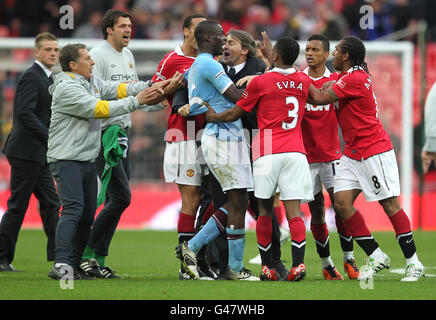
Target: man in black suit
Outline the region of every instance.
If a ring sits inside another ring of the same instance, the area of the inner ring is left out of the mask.
[[[58,58],[58,45],[57,38],[51,34],[46,32],[38,35],[35,39],[35,63],[23,73],[18,82],[14,103],[13,120],[13,126],[4,147],[3,152],[7,157],[11,167],[11,179],[10,184],[11,194],[7,203],[7,209],[0,223],[0,271],[16,271],[12,265],[17,239],[32,193],[38,198],[40,205],[40,213],[43,224],[44,230],[48,238],[47,247],[47,261],[53,261],[55,248],[55,232],[58,220],[60,206],[53,179],[48,167],[46,158],[49,122],[51,117],[51,97],[47,89],[53,82],[51,68],[55,65]]]

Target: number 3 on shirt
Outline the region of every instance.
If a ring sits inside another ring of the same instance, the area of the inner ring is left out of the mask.
[[[288,130],[292,129],[296,127],[298,121],[298,117],[299,103],[296,97],[292,96],[288,96],[290,97],[286,97],[286,105],[293,105],[295,109],[291,110],[288,110],[288,118],[293,118],[291,122],[288,122],[282,121],[282,127],[284,130]]]

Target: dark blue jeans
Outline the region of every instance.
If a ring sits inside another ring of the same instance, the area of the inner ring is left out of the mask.
[[[57,184],[60,202],[62,206],[61,216],[60,216],[56,231],[56,240],[55,263],[66,263],[74,267],[79,267],[83,252],[88,240],[90,231],[94,218],[96,210],[97,188],[97,176],[95,163],[64,160],[50,163],[50,169]]]

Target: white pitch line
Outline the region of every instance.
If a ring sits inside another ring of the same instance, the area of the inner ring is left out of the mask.
[[[393,269],[389,270],[389,272],[397,274],[402,274],[403,276],[405,272],[405,268],[399,268],[397,269]],[[436,277],[436,275],[435,274],[431,274],[427,273],[427,270],[432,269],[436,269],[436,267],[425,267],[425,276],[428,277]]]

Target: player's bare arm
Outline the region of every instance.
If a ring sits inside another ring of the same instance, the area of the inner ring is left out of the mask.
[[[136,95],[136,97],[140,105],[146,104],[149,105],[153,105],[158,103],[163,100],[163,91],[161,88],[157,87],[150,87],[144,90],[143,90]]]
[[[206,113],[206,121],[209,122],[231,122],[235,121],[241,117],[245,112],[245,111],[236,105],[230,109],[220,113],[216,113],[206,102],[205,104],[209,109]]]
[[[234,85],[236,84],[232,84],[223,94],[226,98],[230,100],[231,102],[236,103],[242,95],[242,94],[244,91],[244,89],[239,89]]]
[[[325,91],[320,90],[315,87],[311,84],[309,90],[309,95],[307,100],[307,104],[308,103],[315,105],[324,105],[332,103],[338,100],[338,98],[336,94],[332,88],[330,88]]]
[[[185,76],[177,71],[173,76],[172,78],[154,83],[153,84],[154,87],[161,87],[164,92],[165,97],[167,97],[172,94],[177,90],[185,85],[184,77]]]
[[[320,89],[322,91],[326,91],[332,87],[332,85],[336,83],[336,80],[332,80],[332,81],[325,82]]]

